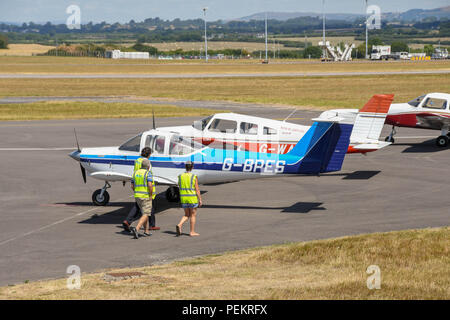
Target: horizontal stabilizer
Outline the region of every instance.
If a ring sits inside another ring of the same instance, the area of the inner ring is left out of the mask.
[[[378,150],[392,144],[391,142],[378,141],[378,143],[374,143],[358,144],[353,146],[354,149],[361,150],[361,151],[366,150]]]

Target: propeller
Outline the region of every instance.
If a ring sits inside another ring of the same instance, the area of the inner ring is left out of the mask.
[[[87,181],[86,176],[86,172],[85,168],[81,165],[81,161],[80,163],[80,167],[84,183],[88,182]],[[74,127],[74,132],[77,146],[77,150],[80,154],[81,152],[81,151],[78,140],[75,128]]]
[[[153,110],[152,108],[153,118],[153,129],[156,129],[155,118],[154,108]]]

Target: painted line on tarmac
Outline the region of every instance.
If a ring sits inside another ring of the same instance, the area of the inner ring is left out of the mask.
[[[67,151],[74,150],[77,148],[73,147],[71,148],[0,148],[0,151]]]
[[[39,228],[25,233],[15,237],[0,242],[0,246],[9,243],[18,239],[23,238],[32,234],[34,234],[65,222],[75,218],[83,215],[87,213],[92,212],[98,209],[99,209],[99,207],[95,207],[85,211],[78,213],[74,215],[57,221]],[[130,197],[125,198],[123,198],[116,200],[119,201],[124,200],[128,198]]]

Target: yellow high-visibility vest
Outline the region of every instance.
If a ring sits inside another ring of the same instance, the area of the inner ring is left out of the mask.
[[[134,165],[134,169],[133,176],[136,172],[136,171],[140,170],[142,165],[142,161],[147,158],[141,157],[140,157],[136,160],[135,161]],[[156,182],[155,184],[154,179],[151,180],[153,180],[152,183],[153,188],[152,193],[152,199],[155,199],[156,195],[156,186],[155,188]],[[150,166],[149,170],[153,178],[152,167],[152,166],[150,162]]]
[[[135,198],[148,199],[150,198],[150,194],[148,188],[148,175],[151,173],[147,170],[143,169],[140,169],[135,172],[133,176],[134,186],[134,196]],[[153,175],[152,177],[152,184],[153,182]]]
[[[195,187],[197,179],[197,176],[193,174],[190,172],[186,172],[184,173],[179,175],[178,180],[179,189],[180,193],[180,200],[182,204],[197,204],[198,202],[198,198],[197,196]]]

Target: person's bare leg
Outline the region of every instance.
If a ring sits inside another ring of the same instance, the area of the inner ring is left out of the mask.
[[[194,231],[196,220],[196,213],[197,209],[195,208],[191,208],[190,221],[190,236],[199,236],[199,234]]]
[[[181,235],[181,230],[182,226],[189,218],[189,208],[184,208],[185,215],[182,217],[178,225],[177,224],[178,229],[180,232]]]
[[[145,228],[144,226],[145,233],[148,233],[146,234],[150,233],[150,228],[148,215],[145,223]]]
[[[139,220],[138,224],[136,228],[136,229],[139,233],[140,228],[145,224],[147,227],[148,217],[146,214],[143,214],[141,218]]]

